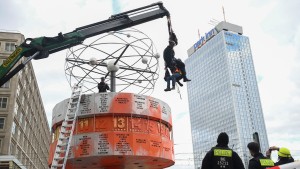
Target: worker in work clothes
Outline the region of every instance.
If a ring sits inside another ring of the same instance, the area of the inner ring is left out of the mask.
[[[180,79],[181,75],[181,73],[179,69],[175,67],[173,68],[175,68],[174,73],[173,71],[171,77],[167,68],[166,71],[165,76],[165,80],[167,83],[167,88],[163,90],[166,91],[170,91],[175,89],[175,85],[176,79]],[[170,84],[172,81],[172,88],[170,88]],[[182,85],[178,80],[179,85],[182,86]]]
[[[110,90],[109,86],[104,82],[105,80],[105,78],[103,77],[101,77],[101,81],[102,82],[98,83],[98,87],[99,93],[106,92],[108,91],[106,90]]]
[[[278,152],[278,160],[274,165],[276,166],[285,164],[289,163],[294,162],[294,160],[292,156],[291,155],[290,150],[284,147],[278,148],[280,147],[273,146],[268,149],[266,153],[266,157],[270,158],[271,154],[272,151],[277,150]]]
[[[175,64],[177,68],[179,68],[182,74],[182,76],[183,82],[187,82],[191,81],[191,80],[187,78],[186,73],[185,66],[184,62],[180,61],[182,60],[178,58],[179,59],[175,59]]]

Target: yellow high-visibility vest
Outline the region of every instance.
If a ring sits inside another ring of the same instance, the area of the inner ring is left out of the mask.
[[[268,159],[259,159],[261,166],[266,167],[270,167],[274,166],[274,162],[272,160]]]
[[[214,156],[219,156],[228,157],[232,157],[232,150],[217,149],[214,149]]]

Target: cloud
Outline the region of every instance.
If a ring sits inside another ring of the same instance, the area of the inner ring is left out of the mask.
[[[119,0],[112,0],[113,14],[116,14],[121,12],[121,8]]]
[[[278,39],[283,45],[286,43],[294,43],[296,39],[295,38],[295,34],[296,36],[299,26],[299,21],[298,17],[300,14],[300,10],[299,12],[298,8],[300,5],[300,1],[295,0],[291,0],[287,2],[285,1],[276,1],[274,8],[272,9],[263,21],[263,28],[266,32],[270,33],[275,36],[279,38]]]
[[[299,109],[300,99],[300,80],[298,75],[300,72],[299,56],[300,52],[299,38],[300,32],[300,22],[297,17],[300,13],[297,7],[300,3],[299,1],[293,0],[288,2],[280,1],[264,3],[263,5],[269,6],[269,11],[262,20],[261,29],[269,38],[265,40],[266,44],[262,46],[266,52],[260,56],[266,58],[264,62],[266,69],[260,72],[264,78],[259,85],[260,87],[261,98],[263,105],[267,130],[270,144],[280,146],[280,144],[284,144],[292,149],[300,149],[299,145],[294,144],[295,140],[300,141],[299,133],[294,129],[299,128],[299,122],[293,119],[300,119]],[[285,131],[279,137],[278,131]]]
[[[28,8],[24,8],[23,4],[18,1],[14,0],[9,0],[11,1],[0,1],[0,5],[1,9],[0,11],[1,21],[1,27],[0,29],[7,30],[14,30],[21,31],[20,28],[21,27],[26,24],[26,21],[30,15],[27,11],[26,13],[27,10],[32,10],[32,7],[28,6]]]
[[[300,150],[298,129],[300,116],[299,112],[300,94],[300,29],[299,12],[300,1],[296,0],[282,1],[261,0],[231,1],[208,1],[201,0],[185,2],[185,1],[163,0],[164,6],[170,11],[174,31],[178,37],[179,43],[175,50],[176,56],[183,60],[187,59],[187,51],[198,39],[198,28],[201,35],[214,27],[207,22],[212,19],[223,21],[221,6],[225,6],[226,21],[242,26],[244,30],[244,35],[249,37],[253,56],[254,64],[259,84],[259,89],[270,145],[286,146],[296,150]],[[49,1],[29,0],[0,1],[0,15],[1,25],[1,29],[18,30],[27,37],[55,36],[60,32],[65,33],[73,31],[75,28],[107,19],[110,15],[148,5],[158,1],[150,0],[91,0],[87,1],[81,0],[55,0]],[[167,21],[165,17],[135,27],[149,36],[153,41],[157,51],[161,55],[160,62],[160,78],[157,82],[152,96],[166,102],[172,108],[173,120],[174,142],[182,145],[175,147],[175,152],[192,152],[190,124],[188,111],[188,100],[186,85],[180,89],[182,100],[177,91],[167,92],[162,91],[167,85],[162,78],[164,69],[162,53],[168,42]],[[70,90],[64,74],[64,62],[66,51],[62,51],[51,55],[47,59],[35,61],[33,63],[39,86],[49,121],[51,116],[53,106],[57,103],[70,96]],[[172,169],[191,168],[188,163],[183,166],[178,162]]]

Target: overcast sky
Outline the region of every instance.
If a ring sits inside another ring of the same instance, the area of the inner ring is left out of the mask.
[[[213,19],[223,21],[222,5],[224,6],[226,21],[243,27],[244,35],[249,37],[251,46],[265,121],[270,145],[283,146],[287,147],[292,151],[292,155],[297,155],[296,159],[300,159],[300,75],[300,21],[299,0],[221,0],[189,0],[183,1],[163,0],[164,5],[171,13],[173,28],[179,39],[179,45],[175,48],[176,56],[183,60],[187,59],[187,51],[198,39],[198,29],[202,36],[214,27],[208,23]],[[107,19],[110,15],[129,10],[156,2],[152,0],[68,0],[0,0],[0,29],[9,30],[19,30],[27,39],[42,36],[56,36],[58,32],[67,33],[78,27]],[[182,100],[176,91],[166,93],[162,90],[166,87],[162,71],[152,96],[168,103],[172,109],[174,133],[176,164],[172,169],[187,168],[193,168],[190,158],[192,152],[187,92],[185,86],[180,89]],[[70,89],[64,74],[64,62],[66,50],[52,55],[48,58],[43,60],[33,61],[34,67],[43,101],[50,124],[52,109],[56,103],[70,96]],[[161,55],[168,42],[167,24],[166,17],[135,27],[147,34],[153,41],[158,51]],[[160,58],[162,68],[163,59]]]

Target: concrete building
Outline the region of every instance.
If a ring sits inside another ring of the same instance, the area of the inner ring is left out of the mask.
[[[26,67],[0,88],[0,158],[7,155],[16,157],[22,166],[28,169],[44,169],[48,168],[47,161],[49,150],[50,139],[51,139],[49,126],[36,79],[34,71],[31,62],[25,66]],[[19,45],[24,41],[24,37],[21,33],[15,32],[0,32],[0,65],[15,49],[15,45]]]
[[[203,157],[211,148],[217,144],[217,137],[220,132],[225,132],[230,136],[229,146],[240,155],[246,167],[251,156],[247,148],[248,143],[255,140],[259,140],[263,153],[268,147],[268,141],[258,88],[257,83],[250,45],[249,38],[243,35],[242,27],[226,22],[220,22],[216,27],[211,30],[188,50],[189,58],[185,61],[188,76],[193,80],[188,83],[188,95],[192,134],[193,147],[195,162],[195,168],[197,169],[201,167]]]
[[[15,156],[7,155],[1,155],[0,158],[0,169],[26,169],[26,166],[25,166],[21,163],[20,162]]]

